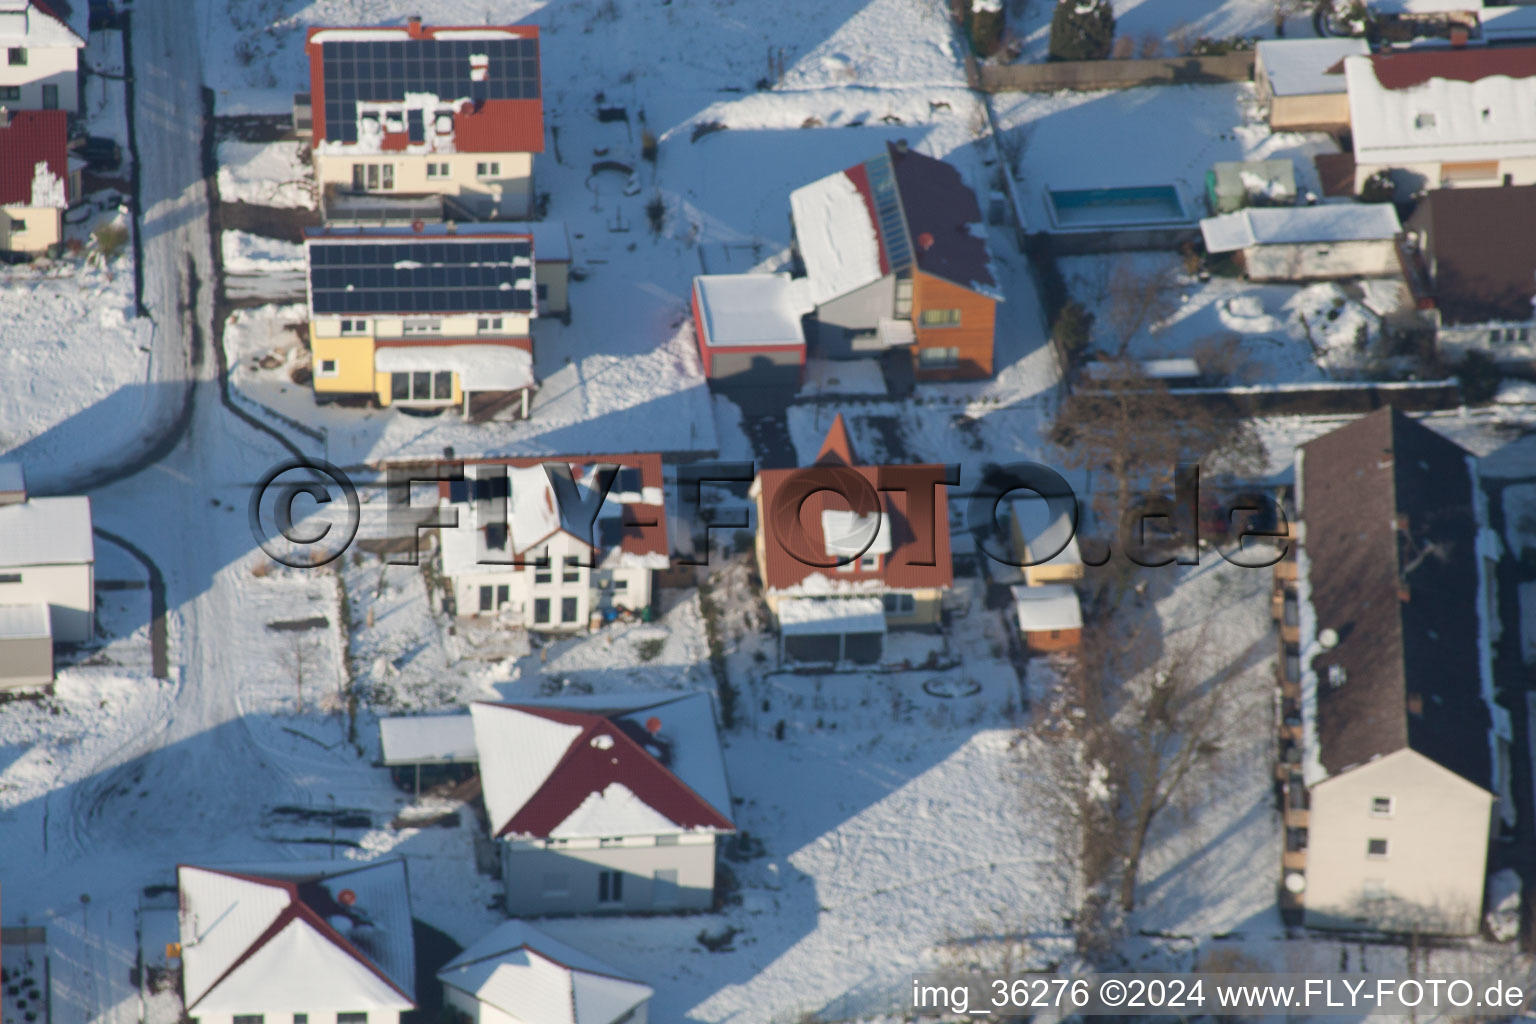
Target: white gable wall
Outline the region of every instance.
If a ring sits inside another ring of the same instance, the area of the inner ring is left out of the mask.
[[[631,913],[656,910],[709,909],[713,900],[715,865],[715,836],[708,832],[687,832],[662,838],[676,841],[670,845],[655,845],[656,837],[639,836],[624,840],[624,846],[550,842],[500,842],[507,914],[514,916],[549,914]],[[600,872],[604,871],[623,873],[622,901],[600,902]],[[658,872],[676,872],[675,881],[665,874],[658,877]]]
[[[89,641],[94,633],[94,578],[93,563],[82,564],[31,566],[16,568],[0,568],[0,580],[8,575],[20,575],[20,581],[12,583],[0,582],[0,604],[9,605],[42,603],[48,605],[55,642],[76,643]]]
[[[78,67],[78,50],[73,46],[26,46],[25,42],[0,36],[0,51],[20,45],[27,49],[27,63],[23,65],[10,65],[6,53],[0,53],[0,88],[20,88],[20,98],[0,100],[10,110],[36,110],[47,109],[44,104],[44,85],[53,86],[58,90],[57,108],[73,113],[79,112]]]
[[[1311,788],[1304,902],[1308,926],[1358,928],[1361,924],[1405,930],[1416,922],[1422,931],[1469,935],[1478,931],[1494,796],[1413,750],[1407,748],[1326,779]],[[1378,796],[1392,799],[1391,815],[1379,816],[1372,813],[1372,800]],[[1388,840],[1386,857],[1368,856],[1368,841],[1376,838]]]

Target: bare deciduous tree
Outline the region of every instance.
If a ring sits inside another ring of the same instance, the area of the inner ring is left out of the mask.
[[[1250,421],[1221,412],[1218,405],[1175,399],[1162,382],[1147,377],[1132,360],[1121,359],[1105,364],[1108,371],[1076,389],[1062,404],[1048,434],[1069,467],[1107,471],[1113,482],[1114,509],[1098,506],[1101,517],[1110,522],[1130,508],[1136,487],[1167,488],[1179,463],[1199,462],[1203,469],[1249,470],[1263,461],[1264,447]]]
[[[1178,308],[1173,296],[1178,283],[1175,268],[1170,264],[1161,262],[1149,268],[1139,268],[1132,258],[1123,256],[1113,264],[1108,282],[1106,307],[1101,319],[1111,333],[1117,346],[1115,355],[1124,357],[1133,338],[1141,331],[1154,326],[1172,314]]]

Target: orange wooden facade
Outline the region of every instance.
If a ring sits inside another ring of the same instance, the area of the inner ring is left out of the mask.
[[[1073,650],[1081,645],[1081,629],[1075,629],[1026,631],[1023,634],[1026,645],[1030,650],[1042,653],[1048,653]]]
[[[995,301],[970,289],[920,271],[914,271],[912,318],[917,341],[913,355],[917,379],[931,381],[987,378],[993,375],[995,317]],[[958,350],[956,363],[946,366],[925,365],[919,353],[922,349],[954,348]],[[952,326],[923,326],[922,317],[924,310],[952,310],[960,310],[959,324]]]

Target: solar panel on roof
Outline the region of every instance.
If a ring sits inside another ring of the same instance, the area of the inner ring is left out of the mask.
[[[325,131],[328,141],[357,142],[357,102],[402,102],[407,91],[432,93],[445,102],[467,100],[540,99],[538,40],[518,38],[485,40],[335,41],[321,44],[322,77],[325,95]],[[483,81],[474,79],[470,57],[484,55],[487,59]]]
[[[385,242],[312,242],[309,248],[310,262],[309,275],[315,313],[399,313],[508,312],[532,311],[531,289],[515,287],[517,282],[531,277],[531,269],[527,264],[516,265],[518,241],[509,240],[451,243],[405,240]]]
[[[872,195],[881,236],[892,271],[906,270],[912,264],[912,250],[897,192],[893,168],[887,154],[864,163]]]

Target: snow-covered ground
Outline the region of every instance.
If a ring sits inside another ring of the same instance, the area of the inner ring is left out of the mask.
[[[260,206],[311,210],[317,208],[317,195],[304,143],[289,141],[262,143],[223,139],[217,146],[219,168],[217,181],[220,199],[225,202],[243,202]]]
[[[1268,38],[1275,36],[1275,0],[1115,0],[1116,35],[1134,40],[1136,56],[1177,56],[1184,47],[1201,37],[1221,39],[1237,36]],[[1048,52],[1050,22],[1055,0],[1015,0],[1007,5],[1009,30],[1024,43],[1021,60],[1044,60]],[[1312,32],[1306,9],[1285,19],[1285,32],[1288,37],[1310,37]]]
[[[303,271],[306,266],[304,248],[301,244],[280,241],[241,231],[225,230],[221,239],[223,264],[226,272],[233,274],[258,274],[281,270],[288,271]]]

